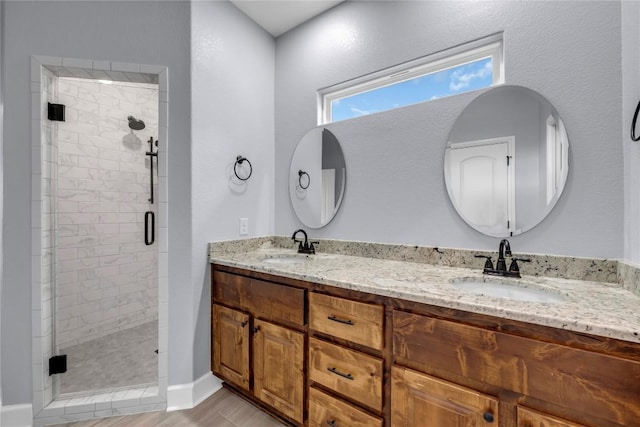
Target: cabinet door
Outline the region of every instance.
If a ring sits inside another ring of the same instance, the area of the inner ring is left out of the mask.
[[[253,340],[254,348],[253,352],[254,376],[254,396],[291,418],[299,422],[303,422],[304,370],[304,334],[260,320],[255,320]]]
[[[586,426],[564,420],[542,413],[522,407],[517,407],[517,427],[586,427]]]
[[[392,370],[391,415],[391,424],[395,427],[412,427],[424,425],[427,419],[432,426],[463,427],[498,425],[498,400],[485,394],[414,371],[405,368],[394,366]]]
[[[249,318],[247,314],[218,305],[213,305],[213,326],[212,330],[213,338],[213,350],[212,371],[224,379],[248,391],[250,374],[249,363]]]

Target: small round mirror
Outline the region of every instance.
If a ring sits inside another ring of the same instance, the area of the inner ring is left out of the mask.
[[[329,130],[322,128],[314,128],[305,134],[299,142],[291,159],[289,185],[290,199],[294,210],[301,223],[310,228],[321,228],[330,222],[338,211],[343,198],[346,182],[346,169],[344,157],[339,141]]]
[[[446,186],[451,200],[456,210],[466,223],[481,233],[495,237],[506,237],[520,234],[531,229],[541,222],[553,208],[561,195],[567,179],[569,166],[569,142],[563,122],[555,108],[539,94],[527,88],[515,86],[498,86],[480,95],[468,105],[455,122],[447,143],[444,168]]]

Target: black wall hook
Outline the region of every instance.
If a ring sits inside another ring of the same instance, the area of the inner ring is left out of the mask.
[[[631,139],[634,141],[638,141],[640,140],[640,136],[636,136],[636,124],[638,116],[640,109],[640,102],[639,102],[636,108],[633,118],[631,128]]]
[[[299,171],[298,173],[299,177],[299,184],[300,188],[305,189],[306,189],[309,187],[310,183],[310,177],[308,173],[304,171],[300,170]],[[306,185],[307,186],[303,185],[303,176],[307,176]]]
[[[234,165],[234,173],[237,178],[243,181],[247,180],[251,177],[252,173],[252,165],[250,161],[246,158],[240,155],[238,155],[236,159],[236,161]],[[245,177],[243,177],[239,176],[237,168],[238,165],[242,165],[245,161],[248,163],[249,167],[249,174]]]

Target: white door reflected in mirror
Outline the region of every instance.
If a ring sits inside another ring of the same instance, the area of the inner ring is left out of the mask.
[[[513,207],[515,202],[513,167],[508,166],[516,162],[513,155],[514,137],[509,137],[488,140],[472,141],[453,144],[449,147],[450,177],[451,191],[455,199],[460,201],[459,206],[459,213],[466,221],[477,229],[487,233],[495,234],[510,235],[513,231],[512,227],[515,223],[515,212]]]

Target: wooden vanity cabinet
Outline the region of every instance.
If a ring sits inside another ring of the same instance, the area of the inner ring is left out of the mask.
[[[640,427],[640,344],[370,294],[230,267],[214,266],[212,270],[212,371],[232,388],[290,425],[301,427],[450,427]]]
[[[302,426],[304,422],[305,402],[305,290],[213,269],[212,336],[212,372],[246,396],[259,402],[262,406],[266,405],[292,424]]]

